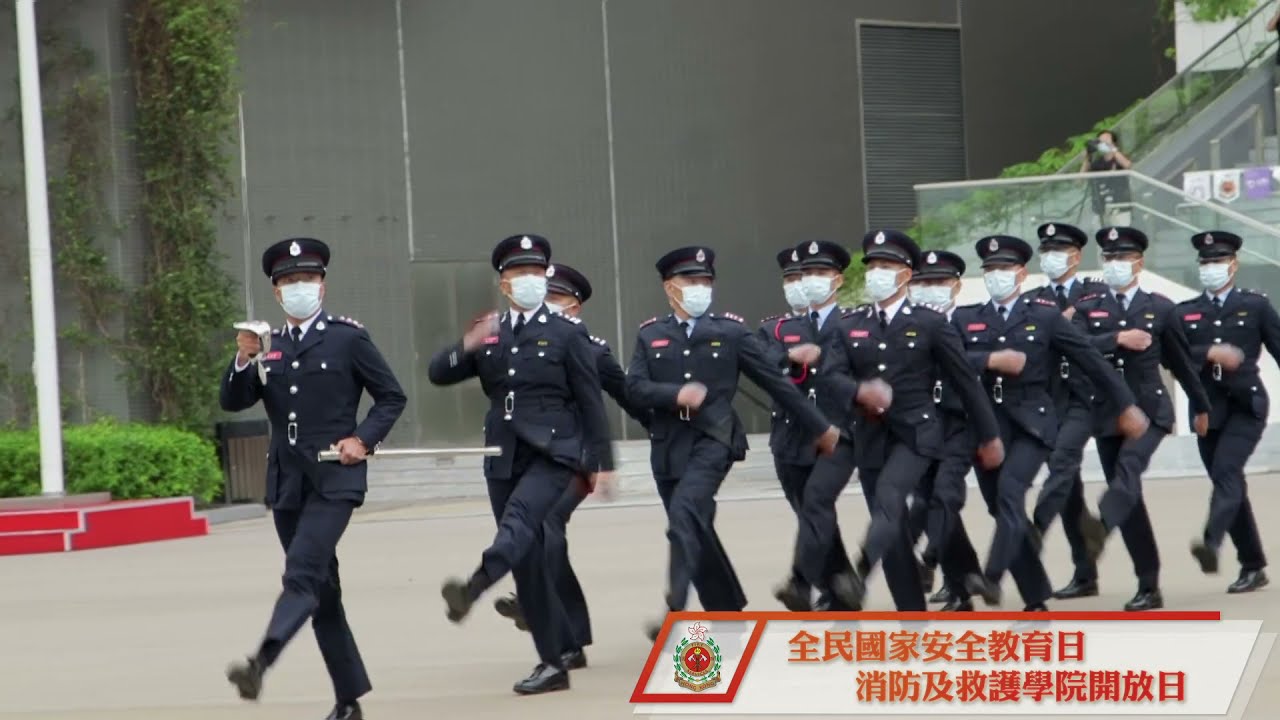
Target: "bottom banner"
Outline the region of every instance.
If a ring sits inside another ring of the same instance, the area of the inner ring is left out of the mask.
[[[669,616],[630,698],[639,714],[994,715],[1223,715],[1228,712],[1261,631],[1262,621],[1222,621],[1218,612],[878,613],[676,613]]]

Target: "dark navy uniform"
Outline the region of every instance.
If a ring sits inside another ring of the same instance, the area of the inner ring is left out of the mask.
[[[1142,494],[1141,477],[1163,438],[1174,429],[1175,413],[1159,370],[1162,365],[1170,370],[1187,393],[1194,413],[1208,412],[1210,404],[1190,357],[1188,344],[1171,299],[1139,289],[1136,282],[1126,289],[1085,296],[1076,305],[1072,322],[1087,333],[1094,344],[1121,375],[1151,423],[1144,436],[1130,440],[1123,437],[1116,426],[1114,413],[1106,409],[1100,397],[1094,398],[1095,443],[1108,487],[1099,501],[1099,509],[1108,533],[1118,528],[1133,561],[1139,591],[1125,607],[1130,610],[1149,610],[1164,606],[1159,589],[1160,562],[1150,518]],[[1094,236],[1106,257],[1144,253],[1148,244],[1147,236],[1134,228],[1114,227],[1102,229]],[[1118,345],[1118,333],[1131,329],[1145,330],[1151,337],[1151,345],[1144,351],[1129,350]]]
[[[1176,314],[1189,341],[1192,362],[1200,368],[1200,379],[1211,401],[1208,433],[1198,440],[1200,454],[1213,486],[1203,538],[1192,550],[1205,572],[1217,572],[1219,548],[1227,534],[1232,538],[1241,568],[1240,577],[1227,589],[1231,594],[1255,590],[1267,584],[1265,555],[1247,490],[1244,467],[1259,442],[1268,420],[1269,398],[1259,372],[1258,361],[1263,348],[1280,361],[1280,317],[1265,294],[1235,286],[1233,275],[1225,287],[1209,290],[1177,305]],[[1190,241],[1198,251],[1202,265],[1231,263],[1243,242],[1239,236],[1218,230],[1194,235]],[[1212,347],[1220,344],[1232,345],[1243,353],[1243,363],[1232,372],[1207,358]]]
[[[595,347],[580,320],[539,307],[530,311],[511,310],[498,317],[498,329],[469,352],[461,342],[440,351],[430,360],[429,379],[435,385],[452,385],[477,376],[491,404],[485,420],[485,444],[502,447],[502,455],[485,458],[484,468],[492,510],[498,523],[497,535],[468,582],[449,580],[443,589],[451,620],[459,622],[482,593],[511,571],[516,583],[518,597],[541,662],[532,675],[514,688],[521,694],[568,688],[562,654],[566,631],[561,627],[565,619],[546,564],[544,524],[576,476],[612,471],[613,459],[608,422],[603,403]],[[494,249],[492,264],[499,271],[525,266],[548,267],[551,246],[544,238],[528,235],[508,237]]]
[[[1078,366],[1074,366],[1066,356],[1058,356],[1058,372],[1051,373],[1050,389],[1059,423],[1057,439],[1047,462],[1048,475],[1036,501],[1033,517],[1035,529],[1043,535],[1059,515],[1071,550],[1074,572],[1070,583],[1053,594],[1056,599],[1068,599],[1098,595],[1096,557],[1100,547],[1086,540],[1086,532],[1096,538],[1101,523],[1086,507],[1081,471],[1084,449],[1092,433],[1092,410],[1093,385]],[[1065,280],[1051,280],[1048,284],[1030,292],[1029,298],[1054,302],[1060,311],[1065,312],[1085,295],[1105,292],[1108,288],[1102,281],[1073,275]],[[1063,223],[1047,223],[1037,228],[1041,253],[1068,248],[1082,248],[1088,244],[1088,235],[1082,229]]]
[[[1006,571],[1011,572],[1027,609],[1041,608],[1053,592],[1039,556],[1039,541],[1026,514],[1025,495],[1058,439],[1059,421],[1050,392],[1050,378],[1058,373],[1064,356],[1094,382],[1116,411],[1133,405],[1133,396],[1086,337],[1064,317],[1055,302],[1035,297],[1037,292],[1017,294],[1014,286],[1012,296],[957,308],[951,322],[962,335],[973,367],[982,373],[983,383],[995,407],[1005,446],[1005,461],[999,469],[978,469],[978,485],[997,524],[985,570],[985,582],[971,583],[971,591],[981,592],[989,602],[999,598],[999,584]],[[1018,272],[1032,256],[1031,246],[1017,237],[993,236],[979,240],[975,248],[987,272]],[[1004,374],[988,368],[988,360],[993,353],[1010,349],[1025,354],[1025,365],[1017,375]]]
[[[572,482],[551,511],[544,523],[547,566],[552,574],[555,592],[564,612],[562,651],[562,657],[569,670],[585,667],[586,661],[583,649],[592,644],[590,617],[584,593],[570,562],[567,543],[567,525],[572,514],[591,491],[585,482]],[[633,408],[625,397],[625,373],[604,339],[590,336],[602,390],[613,398],[620,407],[644,426],[648,426],[648,413]],[[592,296],[592,287],[584,275],[572,267],[556,262],[549,271],[548,292],[576,298],[579,304],[584,304]],[[515,596],[507,596],[494,602],[499,613],[514,620],[519,629],[528,630],[527,622]]]
[[[852,407],[859,382],[879,377],[893,388],[892,404],[881,417],[859,416],[854,426],[854,447],[859,478],[872,515],[858,566],[862,576],[848,578],[852,586],[835,585],[832,590],[855,609],[860,609],[865,590],[865,574],[883,560],[886,579],[898,610],[924,610],[926,606],[919,572],[911,547],[910,527],[906,517],[907,497],[947,451],[945,428],[934,401],[934,387],[940,377],[951,383],[969,411],[976,435],[983,443],[998,437],[998,429],[977,377],[967,363],[961,340],[941,313],[909,302],[903,288],[887,302],[858,308],[841,318],[839,339],[824,348],[821,382],[833,397],[843,397]],[[921,267],[922,253],[912,240],[903,233],[889,230],[866,234],[863,241],[863,261],[885,260],[913,270]]]
[[[703,608],[709,611],[740,611],[746,604],[745,594],[714,527],[715,495],[734,462],[743,459],[748,446],[743,426],[732,404],[742,373],[782,404],[790,419],[805,428],[812,443],[829,428],[829,424],[780,369],[780,357],[734,314],[705,314],[687,321],[674,314],[642,323],[627,376],[627,398],[637,406],[650,409],[651,466],[668,519],[670,549],[667,604],[670,610],[681,611],[687,606],[689,585],[693,583]],[[690,247],[670,252],[655,264],[664,281],[679,275],[714,278],[714,252],[708,248]],[[697,382],[706,386],[706,397],[697,411],[678,406],[677,399],[683,385]],[[657,628],[651,624],[648,635],[655,637]]]
[[[800,485],[808,475],[808,470],[817,460],[818,454],[814,445],[805,438],[803,430],[799,425],[793,425],[779,402],[774,401],[771,408],[769,445],[779,483],[788,504],[799,519],[800,507]],[[797,313],[794,309],[786,313],[764,318],[760,323],[757,331],[763,343],[782,354],[795,345],[813,341],[807,305]],[[796,248],[789,247],[777,253],[777,261],[781,270],[785,288],[787,282],[796,282],[802,277],[801,258]],[[793,566],[791,570],[791,580],[795,594],[804,598],[807,606],[813,590],[803,578],[799,569]],[[800,385],[806,381],[804,369],[791,370],[785,357],[780,357],[781,366],[789,369],[793,383]],[[830,602],[825,596],[818,604],[824,605]],[[799,320],[800,324],[792,324],[792,320]]]
[[[813,367],[789,363],[789,374],[793,383],[830,423],[841,430],[841,439],[833,453],[819,457],[811,441],[799,432],[800,426],[783,412],[786,442],[774,447],[775,463],[785,486],[791,486],[798,525],[792,564],[792,575],[775,590],[775,595],[789,610],[802,611],[814,609],[808,588],[817,587],[823,592],[818,605],[826,610],[840,611],[853,609],[828,592],[833,578],[853,571],[838,524],[836,502],[853,475],[855,464],[853,445],[853,407],[846,397],[823,392],[818,383],[821,361]],[[799,345],[812,344],[821,347],[839,341],[840,319],[844,311],[834,300],[804,316],[785,319],[775,325],[773,336],[784,353]],[[792,252],[803,270],[834,270],[844,273],[850,262],[849,252],[835,242],[813,241],[799,244]]]
[[[943,603],[943,611],[973,610],[973,606],[965,582],[967,577],[983,570],[961,516],[967,493],[966,477],[972,468],[977,442],[968,422],[968,413],[961,396],[940,376],[935,382],[933,399],[944,424],[945,450],[942,458],[933,464],[914,495],[910,513],[912,545],[924,534],[928,541],[922,555],[926,590],[930,587],[934,568],[942,567],[943,587],[929,601]],[[946,250],[926,251],[921,269],[913,275],[912,282],[943,278],[962,278],[967,264],[957,255]],[[944,313],[949,321],[954,308],[949,306]]]
[[[345,438],[356,437],[370,453],[387,436],[406,405],[406,395],[366,330],[357,321],[319,311],[307,320],[272,331],[272,348],[261,359],[267,378],[265,385],[254,371],[238,367],[234,359],[220,387],[220,405],[226,411],[243,411],[262,401],[272,429],[267,471],[267,505],[272,509],[277,535],[286,554],[283,587],[258,653],[247,665],[233,667],[228,676],[244,697],[253,699],[261,687],[261,676],[310,617],[339,704],[331,718],[360,718],[357,700],[372,688],[342,605],[336,548],[356,507],[362,505],[367,488],[367,463],[346,464],[317,461],[317,454]],[[318,240],[297,237],[272,245],[263,255],[263,271],[274,283],[293,274],[312,273],[324,276],[331,252]],[[365,391],[375,400],[363,422],[357,419],[359,401]]]

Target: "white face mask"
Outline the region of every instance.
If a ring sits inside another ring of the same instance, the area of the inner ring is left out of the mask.
[[[808,298],[804,288],[803,280],[785,281],[783,285],[784,295],[789,306],[794,312],[799,312],[805,310],[809,305]]]
[[[1199,277],[1203,288],[1211,292],[1215,292],[1226,286],[1230,281],[1230,262],[1225,263],[1215,263],[1203,264],[1199,266]]]
[[[945,285],[933,285],[918,284],[910,285],[908,290],[911,303],[928,306],[945,313],[950,307],[952,300],[952,288]]]
[[[1132,282],[1133,276],[1133,262],[1126,260],[1114,260],[1110,261],[1106,261],[1103,266],[1103,277],[1105,282],[1113,289],[1118,289],[1126,287]]]
[[[545,305],[549,311],[557,313],[563,313],[567,306],[556,303],[549,301],[545,301]]]
[[[1051,280],[1057,280],[1067,274],[1070,270],[1069,253],[1061,251],[1044,252],[1040,256],[1040,267],[1043,273]]]
[[[710,285],[689,285],[682,287],[680,307],[693,318],[699,318],[706,312],[712,302],[712,289]]]
[[[545,298],[547,291],[547,278],[542,275],[521,275],[510,279],[511,294],[510,299],[516,305],[526,310],[531,310],[540,306]]]
[[[992,300],[1001,301],[1007,299],[1017,291],[1017,272],[1012,270],[992,270],[984,273],[984,283]]]
[[[901,286],[897,281],[898,271],[886,268],[874,268],[867,271],[865,275],[865,286],[868,293],[874,302],[881,302],[891,297],[898,292]]]
[[[321,306],[321,282],[299,282],[281,286],[281,297],[280,304],[288,316],[298,319],[308,319],[319,311]]]
[[[834,279],[832,277],[816,275],[806,275],[803,279],[803,287],[808,300],[811,305],[817,305],[828,299],[832,293],[832,287]]]

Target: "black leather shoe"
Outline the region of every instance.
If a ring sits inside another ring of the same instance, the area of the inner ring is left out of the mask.
[[[865,581],[856,573],[844,572],[833,577],[831,584],[831,592],[838,600],[852,611],[858,611],[862,610],[865,593]]]
[[[517,629],[521,631],[528,631],[528,626],[517,598],[513,593],[496,599],[494,603],[494,607],[497,613],[502,616],[513,621]]]
[[[962,598],[953,596],[942,606],[941,611],[946,612],[971,612],[975,610],[974,604],[970,598]]]
[[[1212,548],[1202,541],[1194,541],[1191,545],[1190,551],[1192,555],[1198,563],[1203,574],[1217,574],[1219,571],[1218,553]]]
[[[539,664],[529,677],[515,684],[513,688],[514,692],[521,695],[531,695],[563,690],[568,690],[570,686],[569,679],[569,674],[566,670],[543,664]]]
[[[928,602],[932,604],[947,604],[953,602],[955,597],[950,588],[944,584],[939,590],[928,598]]]
[[[567,670],[574,670],[586,668],[588,664],[585,653],[582,649],[577,649],[565,652],[561,656],[562,663]]]
[[[441,594],[447,605],[447,618],[454,623],[460,623],[470,611],[473,604],[466,581],[454,578],[446,581],[442,587]]]
[[[1051,594],[1053,598],[1061,600],[1073,599],[1098,596],[1099,592],[1099,588],[1096,580],[1088,580],[1074,579],[1067,585]]]
[[[983,575],[974,573],[965,577],[965,586],[969,593],[981,597],[987,606],[999,606],[1001,602],[1001,590],[998,584],[992,582]]]
[[[1124,606],[1124,610],[1129,611],[1146,611],[1159,609],[1163,608],[1163,600],[1161,592],[1157,589],[1152,590],[1141,590]]]
[[[250,657],[243,662],[236,662],[229,666],[226,672],[227,680],[236,687],[241,699],[257,701],[262,688],[263,670],[257,658]]]
[[[329,715],[326,718],[326,720],[363,720],[363,716],[362,711],[358,703],[341,703],[336,705]]]
[[[1086,509],[1081,512],[1079,521],[1081,533],[1084,543],[1086,556],[1088,557],[1090,564],[1096,565],[1105,548],[1108,533],[1105,524]]]
[[[803,593],[794,578],[789,578],[775,588],[773,596],[788,610],[794,612],[808,612],[813,609],[807,594]]]
[[[645,636],[649,639],[650,642],[656,642],[662,628],[664,620],[660,619],[647,622],[644,627]]]
[[[1229,586],[1227,590],[1228,594],[1237,594],[1255,591],[1269,585],[1269,580],[1263,570],[1243,570],[1238,579]]]

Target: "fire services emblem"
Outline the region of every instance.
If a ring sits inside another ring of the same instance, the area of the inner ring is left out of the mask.
[[[699,623],[688,629],[688,636],[677,645],[674,655],[675,681],[679,686],[698,693],[720,683],[721,679],[720,671],[722,663],[721,653],[717,644],[708,634],[708,629]]]

